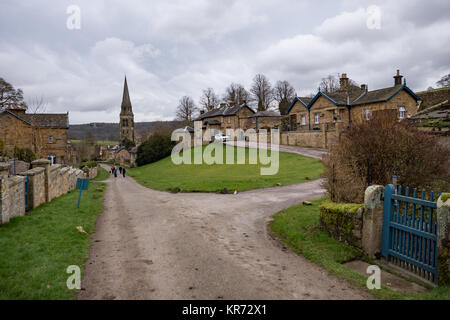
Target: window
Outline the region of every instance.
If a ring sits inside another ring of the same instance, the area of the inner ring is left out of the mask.
[[[305,115],[301,115],[301,125],[306,125],[306,116]]]
[[[406,116],[406,108],[402,106],[400,106],[399,109],[399,119],[404,119]]]
[[[319,124],[319,113],[314,113],[314,124]]]
[[[365,120],[370,120],[370,110],[368,109],[364,109],[363,111],[363,115]]]
[[[254,116],[252,119],[252,123],[256,123],[256,118]]]
[[[232,123],[231,122],[231,117],[228,117],[228,124]]]
[[[51,143],[53,143],[53,136],[49,136],[48,138],[48,142]]]

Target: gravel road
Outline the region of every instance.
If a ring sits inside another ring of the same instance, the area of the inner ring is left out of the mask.
[[[140,185],[131,178],[109,177],[104,201],[105,209],[97,221],[96,230],[78,299],[360,299],[371,298],[364,291],[330,275],[323,269],[290,250],[271,237],[267,227],[273,213],[304,200],[321,196],[323,192],[319,180],[296,185],[250,191],[232,195],[193,193],[174,194],[148,189]]]

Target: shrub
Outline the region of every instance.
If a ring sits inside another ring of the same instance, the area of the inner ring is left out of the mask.
[[[96,161],[86,161],[88,162],[83,162],[80,164],[80,168],[86,167],[91,168],[97,167],[97,165],[98,165]]]
[[[36,156],[31,149],[27,148],[21,148],[15,147],[14,149],[13,156],[19,160],[29,163],[30,163],[38,158]]]
[[[158,132],[153,134],[144,142],[138,147],[137,154],[136,162],[138,166],[140,166],[158,161],[170,155],[175,142],[171,141],[171,135],[167,133],[160,133]]]
[[[327,179],[324,186],[330,194],[332,200],[336,202],[346,202],[361,203],[364,198],[364,191],[368,184],[368,175],[372,184],[385,185],[392,182],[392,175],[397,175],[399,184],[412,187],[431,189],[437,192],[450,190],[449,147],[439,142],[438,137],[420,131],[414,126],[403,121],[399,122],[385,114],[379,113],[377,117],[359,124],[354,124],[342,132],[339,143],[331,147],[328,155],[324,157],[325,168],[324,173]]]

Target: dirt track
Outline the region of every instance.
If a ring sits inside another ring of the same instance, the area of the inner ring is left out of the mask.
[[[319,180],[297,185],[244,192],[236,195],[206,194],[199,193],[187,194],[173,194],[144,188],[130,178],[111,178],[107,181],[109,185],[105,197],[105,212],[99,217],[93,244],[78,299],[359,299],[370,298],[367,294],[328,274],[325,270],[283,247],[279,242],[272,239],[267,229],[267,224],[273,213],[306,199],[318,197],[323,193]]]

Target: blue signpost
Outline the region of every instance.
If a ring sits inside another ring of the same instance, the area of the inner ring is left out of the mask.
[[[83,189],[84,190],[87,190],[88,188],[89,183],[89,179],[84,179],[78,178],[76,188],[80,190],[78,201],[78,208],[80,207],[80,203]]]

